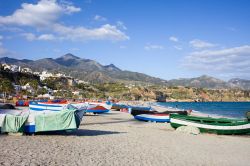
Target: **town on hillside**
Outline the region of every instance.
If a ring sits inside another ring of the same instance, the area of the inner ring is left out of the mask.
[[[15,102],[20,99],[24,100],[39,99],[56,99],[60,98],[77,99],[93,99],[98,100],[102,99],[105,100],[109,99],[124,100],[133,100],[156,101],[232,101],[250,101],[250,93],[248,90],[232,89],[213,89],[178,86],[169,86],[151,85],[147,86],[138,84],[111,83],[91,83],[77,79],[60,72],[53,73],[46,71],[37,72],[27,67],[22,67],[20,66],[2,63],[0,67],[1,68],[0,73],[0,97],[2,102]]]

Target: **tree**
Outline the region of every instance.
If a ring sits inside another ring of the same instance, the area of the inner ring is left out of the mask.
[[[37,94],[42,94],[43,95],[47,93],[47,89],[43,88],[39,88],[41,89],[38,89]]]
[[[38,88],[39,83],[38,82],[37,80],[31,80],[29,83],[30,86],[35,90],[35,94],[37,94]]]
[[[4,78],[2,78],[4,79],[0,78],[1,82],[0,80],[0,92],[3,92],[4,96],[4,100],[6,98],[7,94],[9,94],[13,92],[14,90],[14,88],[12,84],[8,79]]]

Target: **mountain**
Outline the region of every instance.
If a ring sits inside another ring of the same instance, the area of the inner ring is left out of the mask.
[[[69,53],[58,58],[52,59],[54,58],[47,58],[36,60],[21,60],[5,57],[0,59],[0,63],[15,64],[24,67],[28,67],[35,71],[39,71],[46,70],[52,72],[62,72],[79,79],[93,83],[114,82],[132,83],[147,84],[157,84],[166,85],[167,81],[159,78],[154,77],[141,73],[122,70],[117,67],[113,64],[107,65],[103,65],[93,60],[81,58]]]
[[[28,67],[35,71],[41,71],[46,70],[52,72],[62,72],[73,77],[92,83],[116,82],[120,82],[128,84],[132,83],[135,84],[140,84],[144,85],[153,84],[174,86],[178,86],[193,87],[213,89],[225,89],[238,88],[248,90],[250,90],[250,80],[245,80],[236,78],[228,81],[224,81],[210,76],[204,75],[199,77],[193,78],[187,78],[173,79],[168,81],[141,73],[123,70],[119,69],[118,67],[113,64],[107,65],[103,65],[93,60],[81,58],[69,53],[58,58],[47,58],[36,60],[29,60],[25,59],[21,60],[6,57],[0,58],[0,63],[15,64],[24,67]]]
[[[169,85],[173,86],[177,86],[194,87],[204,88],[215,89],[223,89],[230,88],[234,87],[234,86],[225,81],[212,77],[205,75],[202,76],[194,78],[185,78],[169,80],[168,83]]]
[[[237,78],[233,78],[235,79],[230,79],[228,82],[231,84],[236,85],[234,86],[241,87],[242,89],[249,90],[250,90],[250,80],[241,79]]]

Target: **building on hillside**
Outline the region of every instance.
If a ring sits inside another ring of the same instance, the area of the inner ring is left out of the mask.
[[[53,74],[46,71],[44,71],[40,74],[40,78],[42,81],[46,79],[46,78],[53,77]]]
[[[58,73],[54,75],[56,76],[54,77],[66,77],[65,74],[60,73]]]
[[[88,84],[88,82],[82,80],[76,79],[75,78],[75,82],[78,84]]]
[[[14,84],[13,83],[14,90],[15,88],[16,93],[21,91],[22,90],[22,86]]]
[[[38,75],[39,77],[40,73],[41,72],[33,72],[34,75]]]
[[[32,70],[29,68],[23,68],[22,67],[21,72],[26,73],[32,73]]]
[[[20,72],[21,68],[20,66],[15,65],[11,65],[10,70],[13,72]]]
[[[72,91],[73,95],[79,95],[80,93],[80,91],[73,91],[73,93]]]
[[[31,87],[29,83],[25,84],[27,85],[21,86],[22,90],[25,90],[31,93],[34,93],[34,89]]]
[[[5,63],[3,63],[2,66],[4,70],[10,70],[11,69],[11,65],[9,65]]]

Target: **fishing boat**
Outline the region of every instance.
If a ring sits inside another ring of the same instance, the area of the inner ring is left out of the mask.
[[[91,105],[87,108],[86,113],[100,114],[109,112],[109,109],[106,108],[102,106],[98,105]]]
[[[141,114],[134,116],[134,118],[141,121],[154,122],[170,122],[169,114],[157,113],[155,114]]]
[[[112,107],[112,103],[107,101],[108,102],[99,102],[89,101],[84,103],[91,105],[96,105],[101,106],[107,109],[108,110],[110,110]]]
[[[29,109],[33,111],[42,111],[46,110],[55,111],[60,111],[67,107],[68,104],[64,103],[63,104],[57,103],[53,103],[39,102],[33,101],[29,103]]]
[[[160,112],[152,110],[133,110],[132,108],[131,114],[134,116],[142,114],[171,114],[175,113],[176,114],[187,115],[188,113],[188,111],[168,111]]]
[[[46,110],[42,111],[36,111],[24,110],[12,109],[14,110],[8,109],[4,109],[6,110],[0,110],[0,129],[1,133],[9,133],[21,132],[29,134],[31,134],[39,132],[54,131],[67,130],[73,130],[78,128],[84,114],[84,110],[70,109],[65,109],[60,111],[54,112]]]
[[[250,133],[250,125],[249,116],[248,119],[235,119],[221,118],[201,117],[184,115],[172,114],[170,116],[170,121],[171,125],[173,128],[177,128],[181,126],[191,126],[199,128],[201,132],[213,133],[220,134],[225,134],[229,135],[236,134],[243,134]]]
[[[75,107],[75,108],[80,110],[82,109],[86,109],[88,106],[88,104],[86,103],[69,102],[65,100],[58,101],[54,100],[56,101],[43,102],[35,101],[31,101],[29,104],[29,109],[33,111],[42,111],[46,110],[55,111],[60,111],[68,108]]]
[[[113,103],[111,109],[118,111],[122,109],[124,109],[128,108],[128,106],[124,104]]]

